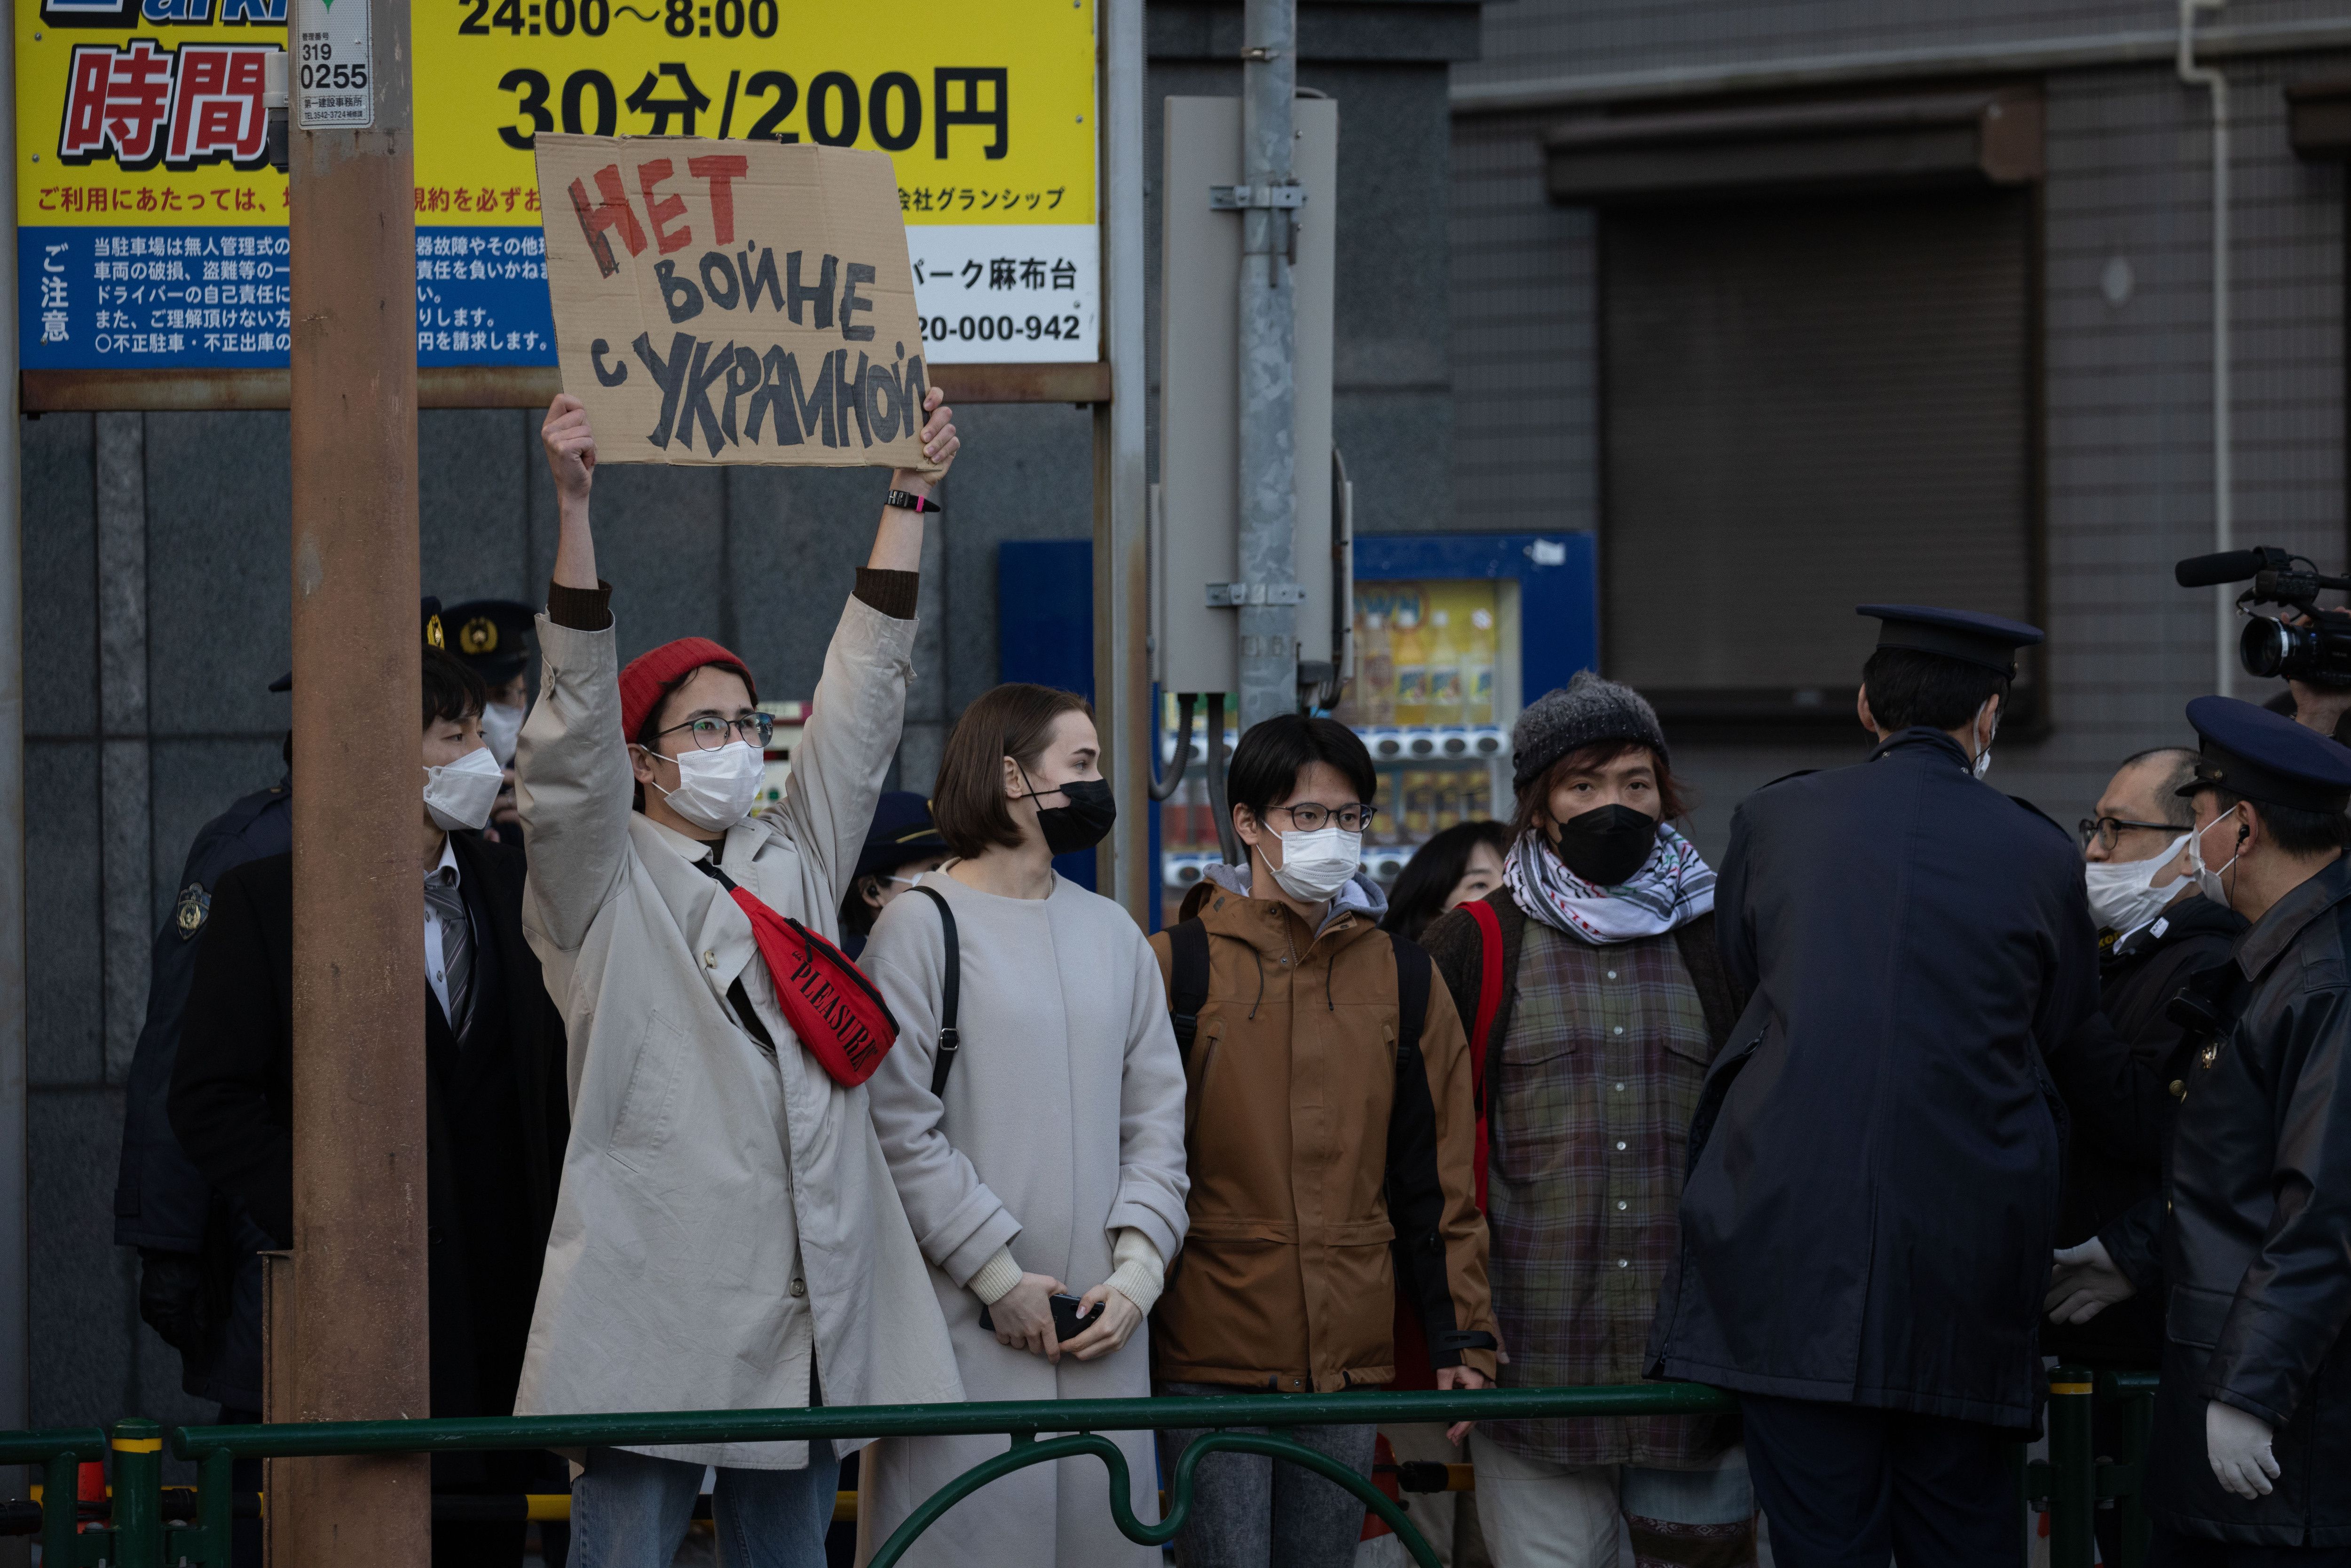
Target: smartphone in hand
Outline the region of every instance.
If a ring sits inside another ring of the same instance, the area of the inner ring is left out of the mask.
[[[1082,1298],[1061,1291],[1049,1297],[1057,1343],[1067,1343],[1100,1319],[1103,1305],[1099,1303],[1081,1318],[1079,1312]],[[979,1318],[980,1326],[987,1332],[996,1332],[990,1310],[983,1305]]]

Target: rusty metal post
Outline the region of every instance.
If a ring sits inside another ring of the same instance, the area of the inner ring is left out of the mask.
[[[416,319],[409,0],[297,0],[287,35],[293,71],[290,141],[294,956],[293,1416],[309,1421],[429,1415],[421,814]],[[430,1557],[430,1462],[414,1456],[303,1459],[273,1465],[272,1557],[278,1568],[331,1563],[424,1568]]]

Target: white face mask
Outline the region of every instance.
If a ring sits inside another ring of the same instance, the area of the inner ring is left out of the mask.
[[[503,768],[486,747],[470,751],[447,765],[424,768],[423,802],[434,821],[444,831],[479,830],[487,822],[503,782]]]
[[[765,778],[765,754],[744,742],[735,741],[714,750],[692,749],[674,758],[681,779],[676,790],[663,790],[658,784],[649,785],[662,794],[673,810],[687,821],[710,832],[723,832],[748,818]]]
[[[502,767],[512,767],[519,733],[526,716],[525,709],[494,701],[485,707],[481,720],[482,730],[489,749]]]
[[[1973,776],[1980,780],[1986,777],[1990,769],[1992,745],[1996,739],[1999,719],[1996,711],[1982,747],[1974,758],[1972,766]],[[1972,738],[1973,727],[1971,723],[1970,738]]]
[[[1278,833],[1282,848],[1282,864],[1271,868],[1274,878],[1286,894],[1302,903],[1319,903],[1330,898],[1354,875],[1361,864],[1362,833],[1349,832],[1332,823],[1311,832]]]
[[[2205,897],[2222,908],[2231,907],[2221,874],[2234,865],[2242,851],[2232,853],[2229,861],[2218,868],[2207,868],[2202,849],[2204,832],[2227,821],[2237,809],[2232,807],[2231,812],[2219,818],[2203,831],[2191,833],[2189,851],[2190,869],[2199,891]]]
[[[2184,833],[2158,855],[2145,861],[2127,862],[2085,862],[2085,872],[2090,910],[2100,929],[2127,934],[2148,923],[2184,890],[2178,878],[2161,886],[2153,885],[2153,879],[2174,863],[2191,835]]]

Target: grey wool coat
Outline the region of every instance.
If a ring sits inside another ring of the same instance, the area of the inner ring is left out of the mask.
[[[1148,1324],[1140,1324],[1120,1352],[1088,1363],[1005,1347],[977,1322],[981,1303],[966,1283],[1006,1244],[1023,1270],[1053,1275],[1080,1295],[1111,1275],[1116,1231],[1135,1227],[1172,1263],[1186,1228],[1184,1081],[1156,965],[1144,936],[1120,906],[1061,878],[1042,901],[996,896],[933,873],[922,883],[944,894],[956,915],[960,956],[959,1057],[941,1100],[931,1093],[945,952],[938,909],[921,894],[900,895],[883,913],[861,959],[899,1020],[901,1038],[871,1083],[872,1117],[926,1260],[932,1294],[947,1320],[967,1397],[983,1401],[1143,1396],[1150,1393]],[[1090,1457],[1029,1468],[997,1481],[960,1503],[915,1543],[907,1563],[969,1568],[1154,1568],[1160,1552],[1125,1541],[1111,1520],[1104,1465]],[[861,1471],[861,1544],[869,1554],[923,1500],[964,1470],[1008,1448],[1004,1436],[888,1439],[870,1449]],[[1111,1434],[1126,1456],[1136,1515],[1159,1518],[1151,1433]]]
[[[518,800],[530,856],[523,925],[568,1028],[572,1124],[516,1408],[518,1415],[807,1406],[812,1371],[828,1406],[959,1401],[963,1392],[924,1262],[866,1111],[870,1084],[846,1089],[825,1072],[782,1019],[747,915],[691,858],[702,848],[632,810],[632,778],[622,734],[614,630],[580,630],[538,619],[544,674],[517,749]],[[769,907],[831,937],[901,726],[914,626],[852,599],[832,640],[779,811],[737,825],[719,848],[725,872]],[[686,1444],[642,1451],[689,1462],[752,1469],[804,1467],[806,1443]],[[738,977],[778,1049],[770,1057],[736,1020],[727,994]]]

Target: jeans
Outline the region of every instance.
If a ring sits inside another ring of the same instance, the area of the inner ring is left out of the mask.
[[[1190,1513],[1174,1542],[1176,1568],[1346,1568],[1353,1562],[1367,1507],[1353,1492],[1313,1472],[1255,1454],[1219,1452],[1207,1457],[1195,1473]],[[1377,1428],[1365,1425],[1281,1427],[1281,1433],[1367,1477],[1371,1472]],[[1164,1460],[1171,1473],[1185,1448],[1206,1430],[1163,1431]],[[1248,1389],[1171,1382],[1160,1392],[1176,1396],[1227,1396]],[[1263,1427],[1234,1429],[1264,1433]]]
[[[610,1448],[590,1449],[585,1470],[573,1481],[571,1560],[577,1568],[668,1568],[688,1530],[705,1467]],[[840,1466],[828,1439],[810,1443],[810,1463],[804,1469],[785,1470],[719,1469],[713,1503],[719,1563],[725,1568],[823,1568]]]

